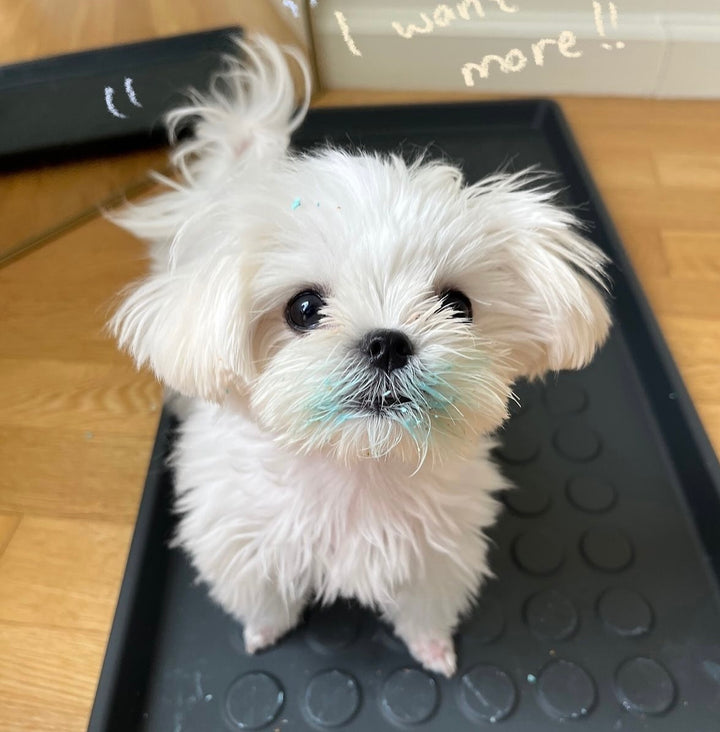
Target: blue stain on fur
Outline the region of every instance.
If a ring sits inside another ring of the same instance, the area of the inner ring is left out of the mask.
[[[295,210],[301,206],[301,199],[297,196],[293,201],[291,205],[291,210]]]
[[[397,385],[397,391],[407,397],[408,401],[401,406],[387,409],[384,413],[385,417],[399,424],[412,435],[426,438],[430,427],[429,416],[438,417],[447,415],[448,411],[456,404],[454,390],[445,378],[450,369],[446,368],[441,372],[416,374],[414,378],[408,378]],[[340,378],[325,377],[322,382],[322,388],[315,396],[306,402],[307,424],[322,425],[331,432],[351,420],[366,418],[368,414],[351,405],[356,396],[372,385],[366,382],[366,377],[360,372],[348,374]],[[386,398],[393,392],[386,388],[381,395]]]

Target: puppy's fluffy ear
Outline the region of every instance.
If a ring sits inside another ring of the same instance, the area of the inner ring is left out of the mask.
[[[528,183],[536,182],[541,176],[528,172],[509,176],[497,176],[477,185],[478,200],[496,233],[488,238],[496,243],[497,272],[509,296],[502,308],[502,329],[516,376],[536,377],[546,372],[581,368],[587,364],[608,336],[610,317],[605,300],[607,285],[604,270],[608,260],[598,248],[580,235],[578,222],[573,215],[553,202],[554,194],[545,186],[526,188]]]
[[[222,255],[215,258],[202,260],[154,274],[133,288],[112,319],[111,327],[120,345],[132,355],[138,366],[149,365],[160,380],[182,394],[220,402],[230,386],[241,386],[251,375],[252,370],[247,319],[248,315],[243,290],[242,261],[231,255]]]
[[[194,94],[193,104],[172,112],[167,119],[172,136],[182,124],[193,123],[195,135],[175,147],[172,158],[179,174],[179,181],[156,176],[170,189],[138,205],[129,205],[110,219],[149,243],[153,263],[151,275],[131,288],[109,325],[121,346],[130,352],[139,366],[147,364],[164,383],[185,395],[220,401],[230,386],[240,386],[253,375],[250,350],[251,308],[249,297],[253,241],[261,234],[221,202],[235,176],[251,177],[286,156],[290,135],[303,119],[309,102],[309,73],[305,62],[293,49],[283,49],[298,62],[307,83],[305,101],[296,109],[294,86],[283,51],[269,40],[258,36],[252,42],[238,41],[238,59],[229,59],[226,72],[217,78],[208,97]]]

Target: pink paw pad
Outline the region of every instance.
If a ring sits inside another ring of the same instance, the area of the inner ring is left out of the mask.
[[[279,636],[277,629],[267,626],[254,627],[250,626],[245,628],[243,636],[246,652],[252,655],[261,650],[274,644]]]
[[[412,654],[426,669],[450,677],[455,673],[456,667],[456,657],[452,641],[448,639],[443,639],[431,638],[412,643],[409,647]]]

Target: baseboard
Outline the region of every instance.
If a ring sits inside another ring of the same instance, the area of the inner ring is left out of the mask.
[[[548,94],[560,93],[684,97],[720,97],[720,13],[683,14],[660,12],[626,13],[619,9],[614,28],[605,2],[601,9],[600,26],[590,3],[581,11],[559,12],[501,12],[495,3],[484,0],[485,16],[481,18],[468,8],[466,20],[458,14],[457,3],[437,6],[418,0],[411,11],[408,4],[382,7],[369,3],[348,4],[340,19],[331,3],[318,3],[313,16],[319,70],[326,88],[355,88],[460,90],[471,88],[480,92]]]

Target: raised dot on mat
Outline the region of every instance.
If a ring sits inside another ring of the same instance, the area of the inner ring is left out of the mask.
[[[476,641],[483,643],[488,643],[500,636],[504,628],[504,619],[502,609],[499,603],[490,597],[481,597],[470,617],[463,623],[462,628],[461,638]]]
[[[547,408],[550,413],[556,415],[563,415],[577,413],[582,411],[586,408],[588,401],[586,392],[579,386],[565,382],[555,384],[551,384],[546,387],[544,391],[544,400]]]
[[[311,680],[306,690],[305,697],[305,708],[308,715],[313,722],[322,726],[331,727],[339,726],[348,722],[358,710],[360,703],[360,693],[358,685],[354,678],[345,672],[338,670],[330,670],[319,673]]]
[[[624,532],[614,528],[594,528],[587,531],[582,538],[580,544],[581,553],[588,563],[598,569],[609,572],[621,571],[629,565],[633,558],[633,547],[631,542]]]
[[[567,495],[569,500],[575,507],[588,512],[602,512],[608,510],[616,503],[616,491],[613,485],[604,479],[590,475],[582,475],[571,479],[567,485]]]
[[[393,721],[403,724],[418,724],[428,719],[436,709],[438,702],[438,690],[436,681],[427,673],[418,669],[408,668],[401,668],[392,673],[384,683],[381,694],[381,706],[386,715]]]
[[[228,689],[226,697],[226,710],[230,721],[242,729],[254,730],[259,729],[274,720],[282,706],[284,699],[284,692],[278,681],[268,674],[261,672],[250,672],[237,679]]]
[[[548,715],[557,719],[575,719],[586,716],[592,709],[596,698],[595,685],[591,677],[583,668],[576,664],[565,660],[551,661],[540,673],[536,684],[538,701],[541,707]]]
[[[551,589],[539,592],[531,596],[526,603],[524,609],[524,617],[529,627],[540,637],[552,640],[562,640],[570,637],[576,630],[578,623],[578,613],[572,602],[558,591]]]
[[[512,711],[515,705],[517,696],[515,687],[510,677],[502,670],[492,665],[477,665],[464,674],[460,679],[459,692],[459,702],[462,710],[472,721],[483,721],[494,723],[506,718]]]
[[[624,662],[619,668],[615,676],[616,696],[623,707],[628,711],[639,714],[661,714],[671,707],[675,698],[675,685],[672,678],[666,669],[658,662],[653,659],[645,657],[635,657]]]
[[[564,548],[557,538],[543,530],[533,529],[518,536],[513,543],[513,555],[518,565],[527,572],[537,575],[547,575],[553,573],[562,565],[564,558]]]
[[[613,632],[623,637],[635,637],[645,634],[650,630],[653,620],[652,609],[646,600],[637,592],[622,588],[610,588],[603,593],[598,600],[597,611],[599,616],[607,628]]]
[[[502,494],[502,498],[506,506],[514,513],[519,516],[536,516],[545,512],[549,507],[551,503],[551,499],[547,490],[536,485],[521,485],[507,490]]]
[[[326,608],[317,608],[313,609],[306,625],[306,639],[310,646],[315,650],[326,653],[332,653],[348,646],[355,641],[359,633],[361,611],[354,605],[340,602]]]
[[[533,429],[531,424],[524,419],[508,423],[506,428],[497,435],[501,442],[496,451],[497,455],[505,462],[513,464],[522,464],[529,463],[537,457],[540,451],[540,444],[536,433]]]
[[[581,424],[573,424],[559,428],[554,435],[553,442],[558,452],[565,458],[579,462],[585,462],[594,459],[600,452],[602,445],[600,438],[595,431]]]

